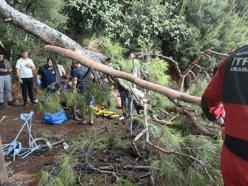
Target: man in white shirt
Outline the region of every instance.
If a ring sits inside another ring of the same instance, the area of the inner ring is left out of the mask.
[[[38,102],[35,98],[34,96],[33,85],[33,73],[36,69],[32,59],[28,58],[28,53],[27,51],[23,51],[22,56],[22,58],[18,59],[16,65],[17,75],[21,86],[24,105],[25,107],[27,104],[27,94],[28,92],[31,103],[35,104]]]

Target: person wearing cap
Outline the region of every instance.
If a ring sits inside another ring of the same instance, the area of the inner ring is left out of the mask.
[[[8,101],[8,105],[15,106],[15,104],[13,100],[12,92],[11,91],[12,83],[12,79],[10,73],[12,72],[12,68],[10,63],[8,60],[4,59],[4,50],[2,49],[0,49],[0,108],[4,108],[4,93],[6,94]]]

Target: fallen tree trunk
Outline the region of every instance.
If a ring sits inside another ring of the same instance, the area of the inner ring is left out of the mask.
[[[74,60],[79,61],[82,65],[93,69],[98,71],[109,75],[113,77],[118,78],[124,79],[133,83],[143,88],[160,93],[172,99],[176,99],[191,103],[198,105],[200,105],[201,98],[199,97],[189,95],[185,93],[174,90],[151,82],[140,79],[128,73],[116,70],[103,64],[98,63],[95,61],[86,56],[80,54],[71,50],[59,47],[47,45],[45,48],[46,51],[56,53]]]
[[[0,18],[4,20],[8,20],[8,23],[12,24],[15,26],[20,28],[33,35],[45,43],[48,44],[59,46],[70,49],[79,51],[83,54],[97,61],[102,61],[106,59],[104,55],[87,50],[82,47],[76,42],[64,34],[54,29],[32,17],[20,12],[9,5],[7,3],[5,0],[0,0]]]
[[[106,69],[104,65],[98,63],[92,66],[90,63],[97,61],[102,61],[106,59],[104,55],[87,50],[81,47],[78,43],[74,41],[70,38],[62,33],[31,17],[27,15],[20,12],[7,4],[6,0],[0,0],[0,18],[4,20],[8,20],[8,23],[10,23],[17,27],[19,27],[29,33],[30,33],[45,43],[62,47],[68,48],[68,49],[81,51],[81,52],[87,59],[89,63],[84,65],[92,68],[104,73],[108,74],[114,77],[119,77],[125,79],[134,83],[141,87],[154,91],[158,92],[171,98],[178,99],[191,103],[199,105],[200,101],[200,97],[190,96],[184,93],[180,92],[146,81],[136,78],[129,74],[122,72],[117,71],[113,69],[109,68]],[[67,56],[68,57],[76,60],[78,58],[73,58],[74,54]],[[93,68],[94,66],[98,67],[98,64],[100,68]],[[101,71],[102,66],[103,68],[104,71]],[[79,57],[81,55],[77,54]],[[85,58],[82,59],[85,60]]]

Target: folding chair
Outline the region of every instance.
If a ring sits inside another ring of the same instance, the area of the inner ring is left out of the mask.
[[[15,161],[16,156],[22,156],[22,158],[24,158],[34,151],[38,149],[39,149],[39,147],[36,143],[31,133],[32,131],[32,119],[34,112],[32,111],[29,113],[24,113],[20,114],[20,118],[24,123],[21,128],[14,140],[11,143],[3,145],[4,156],[13,156],[13,160]],[[28,134],[28,141],[29,147],[27,148],[23,148],[21,143],[18,141],[17,140],[20,135],[24,129],[25,127],[26,126],[27,126]]]

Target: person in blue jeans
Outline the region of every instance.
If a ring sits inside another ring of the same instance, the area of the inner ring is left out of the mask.
[[[4,50],[2,49],[0,49],[0,108],[4,108],[4,93],[6,94],[8,101],[8,105],[15,106],[15,104],[13,101],[13,99],[11,90],[12,84],[12,79],[10,73],[12,72],[12,68],[10,63],[8,60],[4,59]]]

